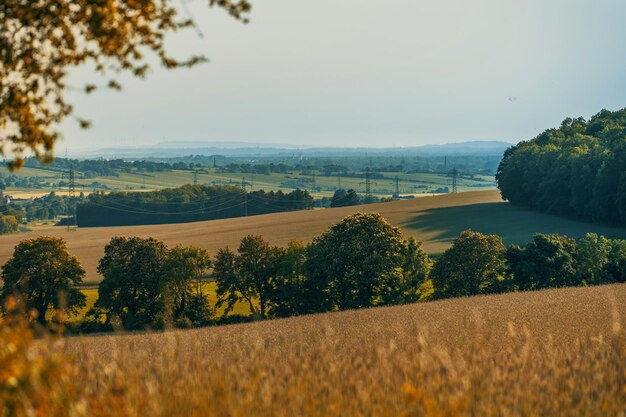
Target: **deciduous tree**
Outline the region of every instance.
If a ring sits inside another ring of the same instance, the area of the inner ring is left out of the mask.
[[[524,247],[513,245],[508,248],[506,255],[509,270],[513,277],[513,281],[519,289],[526,290],[560,287],[573,285],[577,283],[576,270],[576,241],[568,237],[554,234],[535,234],[532,241]]]
[[[325,309],[337,309],[342,310],[372,306],[380,302],[385,287],[383,283],[386,276],[402,265],[403,259],[404,240],[399,229],[391,225],[379,214],[369,214],[357,213],[346,218],[315,239],[310,247],[308,252],[307,269],[310,279],[316,283],[317,288],[323,289],[328,298],[320,300],[320,308]]]
[[[486,235],[469,230],[465,230],[457,237],[450,248],[444,252],[434,265],[430,275],[435,291],[435,297],[443,298],[476,295],[490,292],[490,287],[497,283],[504,273],[504,263],[503,256],[506,249],[500,237],[496,235]]]
[[[13,255],[2,268],[2,277],[3,283],[2,292],[3,298],[8,295],[13,295],[23,302],[26,308],[36,310],[38,314],[38,322],[46,323],[46,313],[50,307],[57,309],[64,309],[68,312],[76,312],[78,308],[85,306],[86,296],[75,286],[82,282],[85,272],[76,258],[68,253],[65,241],[61,238],[49,237],[44,236],[39,238],[24,240],[15,247]]]
[[[104,257],[99,261],[98,272],[104,276],[98,288],[98,298],[94,306],[103,310],[107,317],[107,321],[112,322],[119,319],[124,329],[140,329],[157,324],[157,320],[163,318],[164,312],[164,302],[163,291],[168,285],[163,269],[167,253],[167,249],[164,243],[152,238],[126,237],[114,237],[105,247]]]
[[[218,251],[215,260],[213,273],[217,282],[218,306],[227,305],[226,312],[231,311],[236,303],[242,301],[247,302],[253,315],[262,319],[266,317],[273,286],[272,281],[276,276],[283,253],[282,249],[270,245],[259,236],[248,235],[242,239],[236,254],[227,248]]]

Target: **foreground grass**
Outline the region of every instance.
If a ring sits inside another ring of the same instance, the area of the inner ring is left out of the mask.
[[[626,342],[621,325],[626,317],[626,284],[591,288],[576,288],[459,299],[413,305],[345,312],[196,330],[148,334],[71,338],[52,344],[49,351],[37,350],[49,362],[58,361],[52,354],[62,354],[68,364],[59,378],[40,378],[46,388],[45,396],[33,403],[36,407],[48,406],[41,415],[110,416],[498,416],[623,416],[626,408]],[[51,412],[56,401],[63,405],[58,413]]]

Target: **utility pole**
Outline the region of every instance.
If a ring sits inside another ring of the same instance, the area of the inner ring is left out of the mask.
[[[457,188],[458,172],[456,168],[454,168],[452,172],[452,193],[457,193]]]

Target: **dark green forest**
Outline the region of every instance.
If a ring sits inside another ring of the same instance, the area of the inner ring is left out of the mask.
[[[178,223],[228,218],[307,209],[313,208],[313,198],[307,191],[297,190],[288,193],[269,191],[271,192],[259,191],[247,192],[240,187],[228,186],[187,185],[182,187],[149,192],[118,192],[106,194],[100,193],[91,194],[86,202],[77,206],[77,222],[80,227],[138,225],[149,224]]]
[[[626,108],[614,112],[603,110],[588,120],[581,118],[564,120],[558,128],[548,129],[531,140],[521,142],[506,151],[497,171],[496,178],[502,197],[514,204],[537,210],[604,223],[626,225]]]

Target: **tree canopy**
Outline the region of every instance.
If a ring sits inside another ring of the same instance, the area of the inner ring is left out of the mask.
[[[273,281],[278,272],[278,267],[281,261],[284,251],[277,247],[269,245],[261,236],[249,235],[242,239],[236,255],[227,248],[218,251],[215,260],[213,274],[217,282],[218,307],[226,303],[228,312],[232,309],[239,300],[247,302],[253,315],[262,319],[266,317],[273,286]],[[258,299],[258,306],[253,302]]]
[[[18,168],[23,162],[22,156],[27,151],[32,151],[45,162],[51,159],[54,145],[60,135],[54,128],[74,110],[64,96],[71,87],[67,82],[68,71],[73,67],[91,63],[99,75],[125,72],[141,78],[145,77],[149,68],[148,60],[150,55],[156,56],[165,68],[190,67],[207,60],[202,56],[192,56],[183,60],[174,59],[164,45],[169,33],[193,26],[192,19],[179,17],[175,0],[139,0],[135,1],[117,0],[36,0],[32,1],[4,0],[0,3],[0,95],[0,154],[11,152],[16,158],[11,165]],[[209,5],[223,8],[234,18],[246,21],[250,6],[247,0],[208,0]],[[79,89],[89,94],[98,88],[95,80]],[[120,85],[114,78],[105,83],[107,88],[120,89]],[[82,127],[88,127],[89,121],[78,119]]]
[[[573,216],[590,220],[626,225],[626,108],[614,112],[603,110],[587,121],[582,118],[564,120],[559,128],[546,130],[532,140],[521,142],[507,150],[498,168],[496,179],[503,198],[517,205],[561,215]]]
[[[369,214],[357,213],[347,217],[315,239],[309,248],[308,271],[312,279],[324,283],[328,293],[327,308],[343,310],[376,305],[384,288],[383,282],[386,276],[402,265],[405,241],[399,229],[391,225],[378,213]]]
[[[436,291],[435,295],[440,298],[475,295],[490,292],[490,287],[495,284],[504,272],[504,263],[503,256],[506,249],[500,237],[496,235],[484,235],[467,229],[458,236],[453,242],[452,247],[445,251],[435,264],[430,275]]]
[[[15,247],[13,255],[2,268],[2,299],[8,295],[13,295],[23,302],[25,308],[36,310],[38,321],[42,323],[46,323],[46,314],[49,308],[63,309],[69,312],[75,312],[77,308],[84,307],[86,302],[86,296],[75,286],[82,282],[85,272],[76,258],[68,253],[65,241],[61,238],[45,237],[24,240]]]

